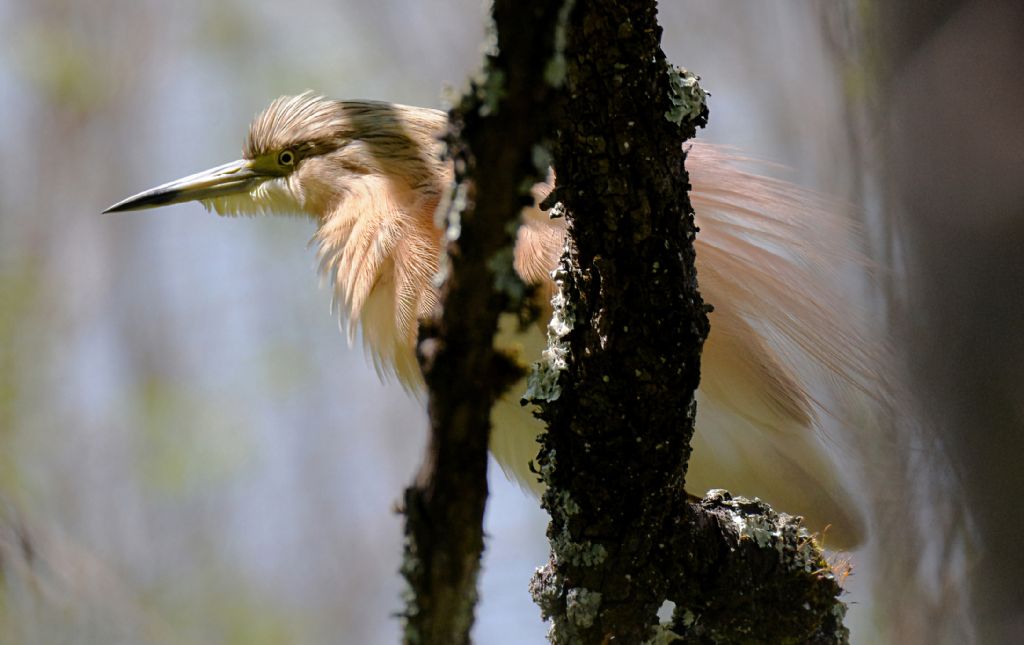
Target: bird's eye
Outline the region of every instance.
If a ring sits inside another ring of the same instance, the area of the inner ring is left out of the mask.
[[[280,152],[277,159],[279,164],[283,166],[290,166],[295,163],[296,157],[294,152],[290,150],[285,150]]]

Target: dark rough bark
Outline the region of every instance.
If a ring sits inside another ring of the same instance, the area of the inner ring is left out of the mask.
[[[543,501],[550,514],[551,561],[535,578],[532,590],[545,616],[553,620],[551,640],[558,643],[640,642],[655,637],[656,612],[667,599],[677,605],[671,631],[694,642],[844,642],[839,586],[808,535],[792,518],[723,493],[689,505],[683,487],[694,415],[693,394],[699,379],[700,350],[708,329],[705,307],[697,290],[692,240],[695,234],[681,144],[707,116],[706,109],[662,55],[654,1],[580,0],[569,15],[565,50],[566,110],[558,123],[554,159],[559,185],[556,196],[569,218],[570,239],[558,273],[560,288],[552,331],[552,349],[534,377],[531,392],[550,428],[537,463],[549,487]]]
[[[523,190],[546,169],[534,143],[544,139],[553,112],[558,136],[553,148],[559,187],[551,202],[560,201],[570,221],[570,240],[559,270],[551,349],[531,380],[531,393],[551,426],[538,461],[549,488],[543,500],[551,515],[552,558],[531,587],[552,627],[553,642],[638,642],[655,637],[656,611],[667,599],[678,606],[671,624],[661,627],[663,640],[678,635],[696,642],[841,642],[845,639],[838,585],[807,534],[794,519],[722,492],[690,505],[683,488],[707,315],[697,290],[692,242],[694,235],[681,144],[708,115],[692,78],[668,66],[661,51],[653,1],[580,0],[563,4],[501,0],[494,7],[499,51],[453,113],[449,141],[459,183],[448,218],[461,233],[452,241],[442,316],[422,327],[420,356],[430,393],[431,443],[418,483],[406,491],[407,549],[403,571],[412,587],[405,613],[407,643],[466,643],[473,620],[486,494],[487,427],[491,404],[514,376],[514,369],[490,348],[500,311],[517,306],[518,289],[512,283],[510,225],[527,196]]]
[[[546,134],[548,85],[536,82],[551,56],[557,7],[543,0],[497,0],[493,10],[499,51],[486,59],[485,69],[450,115],[449,152],[455,163],[457,184],[447,216],[449,236],[447,278],[442,290],[443,312],[422,326],[419,354],[429,392],[430,440],[427,457],[415,484],[405,491],[406,549],[403,572],[410,586],[405,612],[405,643],[467,644],[474,616],[477,577],[483,544],[482,524],[487,493],[486,473],[490,410],[496,398],[519,376],[515,366],[491,348],[500,311],[518,306],[523,286],[512,269],[512,230],[521,208],[529,199],[528,187],[546,173],[546,162],[539,169],[534,161],[534,144]]]

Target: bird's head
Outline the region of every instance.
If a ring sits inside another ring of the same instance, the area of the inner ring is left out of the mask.
[[[108,208],[105,212],[138,210],[197,200],[222,215],[269,213],[303,213],[321,219],[343,201],[351,184],[369,176],[385,180],[394,192],[435,193],[439,188],[439,179],[448,175],[438,157],[438,137],[447,121],[441,111],[370,101],[335,101],[309,93],[280,97],[253,120],[244,144],[242,158],[141,192]]]
[[[321,269],[332,284],[336,302],[347,319],[350,339],[354,339],[357,323],[362,323],[364,340],[382,373],[395,372],[406,385],[419,381],[419,370],[413,350],[418,320],[436,305],[437,297],[432,282],[441,256],[441,232],[433,215],[452,177],[450,164],[441,159],[439,138],[447,124],[445,113],[435,110],[370,101],[335,101],[309,93],[277,99],[251,123],[241,159],[152,188],[113,205],[106,212],[137,210],[196,200],[220,214],[301,213],[318,220],[317,240]]]

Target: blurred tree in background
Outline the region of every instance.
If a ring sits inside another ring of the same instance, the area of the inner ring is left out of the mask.
[[[885,144],[879,148],[885,160],[884,189],[889,238],[903,262],[895,279],[903,306],[896,312],[912,361],[916,390],[932,414],[930,420],[952,449],[980,538],[971,571],[972,591],[982,643],[1009,643],[1024,640],[1024,607],[1017,594],[1024,567],[1024,554],[1019,547],[1024,521],[1012,501],[1024,494],[1024,469],[1019,465],[1024,445],[1024,269],[1020,251],[1024,244],[1024,91],[1020,66],[1024,56],[1024,4],[998,0],[944,0],[931,3],[878,3],[873,45],[879,54],[875,116]]]

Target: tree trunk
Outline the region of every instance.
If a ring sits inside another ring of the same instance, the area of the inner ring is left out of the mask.
[[[530,585],[546,619],[552,620],[551,641],[561,643],[643,642],[661,632],[699,642],[845,642],[839,586],[806,531],[792,518],[722,491],[690,504],[684,490],[701,348],[709,327],[694,268],[694,226],[682,145],[708,117],[698,79],[665,62],[654,0],[570,0],[562,4],[503,0],[494,5],[498,52],[453,115],[456,170],[473,185],[467,206],[453,200],[462,234],[453,243],[442,318],[422,334],[421,355],[431,395],[432,442],[421,483],[406,494],[408,546],[405,572],[414,593],[407,607],[406,642],[465,643],[471,626],[486,491],[485,452],[488,409],[511,375],[490,347],[499,311],[515,300],[495,287],[494,261],[510,243],[507,225],[524,201],[521,190],[538,171],[531,164],[552,115],[555,139],[551,146],[558,186],[549,203],[559,202],[569,224],[569,238],[559,267],[549,350],[531,377],[530,395],[550,427],[537,462],[548,488],[542,501],[551,514],[551,559]],[[667,600],[677,606],[671,623],[659,627],[656,613]]]

